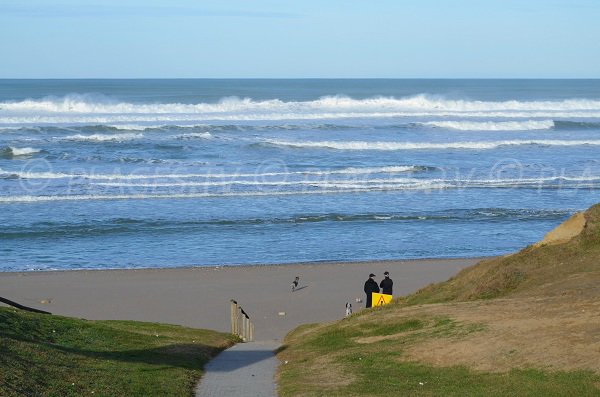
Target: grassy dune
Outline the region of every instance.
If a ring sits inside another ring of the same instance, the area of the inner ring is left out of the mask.
[[[570,222],[546,240],[512,255],[483,261],[445,282],[428,286],[385,307],[363,311],[347,319],[328,324],[316,324],[299,327],[288,335],[278,357],[284,362],[279,371],[279,387],[281,396],[389,396],[394,395],[429,396],[600,396],[600,204],[586,211],[584,222],[575,230]]]
[[[234,337],[212,331],[193,329],[171,325],[125,321],[89,321],[63,317],[24,312],[10,308],[0,308],[0,395],[4,397],[25,396],[192,396],[195,385],[202,373],[202,367],[211,357],[235,342]]]

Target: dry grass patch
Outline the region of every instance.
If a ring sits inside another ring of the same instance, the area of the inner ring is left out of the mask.
[[[600,302],[594,301],[560,298],[532,299],[506,299],[484,303],[462,303],[425,306],[413,309],[429,314],[445,314],[460,322],[484,323],[486,328],[484,332],[471,335],[467,338],[441,338],[424,340],[408,347],[406,353],[410,359],[436,366],[463,365],[480,371],[497,372],[506,372],[516,368],[534,368],[567,371],[580,370],[590,370],[600,374]]]

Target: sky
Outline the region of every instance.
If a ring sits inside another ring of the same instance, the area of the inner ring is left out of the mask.
[[[594,0],[253,0],[206,1],[198,0],[26,0],[0,0],[0,78],[600,78],[600,1]]]

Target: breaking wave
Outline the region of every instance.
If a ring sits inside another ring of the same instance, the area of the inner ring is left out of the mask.
[[[213,138],[213,135],[209,132],[196,132],[198,133],[193,133],[183,134],[176,136],[176,139],[186,140],[193,139],[209,139]]]
[[[501,122],[485,121],[481,122],[471,121],[435,121],[422,123],[423,125],[435,127],[451,129],[463,131],[514,131],[541,130],[552,129],[555,125],[554,120],[527,120],[525,121],[505,121]]]
[[[396,142],[380,141],[376,142],[360,141],[293,141],[271,140],[261,144],[286,147],[299,148],[327,149],[346,150],[378,150],[383,151],[406,150],[432,150],[455,149],[468,149],[473,150],[494,149],[505,146],[518,146],[531,145],[554,146],[578,146],[591,145],[595,146],[600,145],[600,140],[507,140],[501,141],[465,142],[455,142],[441,143],[423,142],[419,143],[407,142]]]
[[[85,135],[81,134],[71,135],[60,139],[70,141],[98,142],[120,142],[132,140],[139,139],[143,138],[143,134],[139,133],[138,134],[132,133],[123,133],[121,134],[97,134]]]
[[[0,148],[0,158],[27,157],[42,151],[39,149],[27,147],[22,148],[10,147]]]
[[[146,180],[175,179],[177,180],[195,178],[217,179],[234,178],[258,178],[276,176],[282,177],[289,176],[294,176],[313,175],[317,176],[338,175],[390,174],[434,170],[437,168],[433,167],[412,165],[408,166],[358,167],[353,167],[338,169],[310,169],[299,171],[259,172],[255,173],[239,172],[239,173],[216,170],[212,172],[200,173],[176,174],[155,173],[153,174],[92,174],[78,173],[78,174],[54,172],[37,172],[11,171],[0,169],[0,177],[5,177],[27,179],[73,179],[80,178],[92,180]]]
[[[555,177],[504,179],[427,179],[405,178],[352,180],[324,180],[272,181],[234,181],[200,182],[135,183],[106,183],[95,184],[120,188],[110,194],[111,189],[101,193],[84,193],[80,194],[24,195],[0,196],[0,204],[57,201],[139,200],[158,199],[189,199],[272,196],[324,195],[380,192],[425,191],[457,189],[487,189],[491,188],[514,189],[587,189],[600,189],[600,176],[570,177],[559,176]],[[255,186],[255,189],[241,188],[238,186]],[[205,187],[199,191],[190,187]],[[129,188],[128,193],[124,193],[123,188]]]
[[[559,101],[496,101],[456,100],[422,94],[403,98],[381,97],[359,99],[343,96],[327,96],[311,101],[284,101],[279,99],[261,100],[234,97],[224,98],[218,102],[189,104],[179,103],[134,103],[124,102],[100,95],[72,94],[62,97],[49,97],[37,100],[12,101],[0,103],[0,127],[23,124],[58,124],[79,123],[116,124],[115,128],[137,130],[152,128],[138,123],[153,123],[153,125],[180,123],[188,124],[208,120],[297,120],[349,118],[355,117],[370,118],[413,116],[451,116],[455,117],[540,118],[600,117],[600,101],[588,99],[570,99]]]

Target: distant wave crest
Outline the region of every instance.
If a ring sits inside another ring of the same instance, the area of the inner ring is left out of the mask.
[[[553,120],[526,120],[524,121],[501,121],[503,122],[485,121],[481,122],[475,121],[435,121],[422,123],[423,125],[435,127],[465,131],[519,131],[552,129],[555,125]]]
[[[137,130],[149,128],[140,123],[153,123],[150,127],[164,124],[181,123],[187,124],[209,120],[297,120],[350,118],[355,117],[370,118],[414,116],[491,117],[500,118],[541,118],[600,117],[600,101],[588,99],[568,99],[560,101],[495,101],[457,100],[422,94],[403,98],[381,97],[358,99],[345,96],[326,96],[312,101],[285,101],[278,99],[260,100],[232,97],[224,98],[215,103],[133,103],[120,101],[100,95],[72,94],[62,97],[52,97],[0,103],[0,127],[23,124],[57,124],[80,123],[114,125],[115,128]]]
[[[439,143],[427,142],[405,142],[383,141],[370,142],[368,141],[293,141],[271,140],[265,142],[265,144],[278,146],[300,148],[325,149],[348,150],[379,150],[383,151],[406,150],[432,150],[455,149],[470,149],[474,150],[491,149],[495,149],[504,146],[540,145],[547,146],[576,146],[591,145],[596,146],[600,145],[600,140],[506,140],[502,141],[458,142]]]

